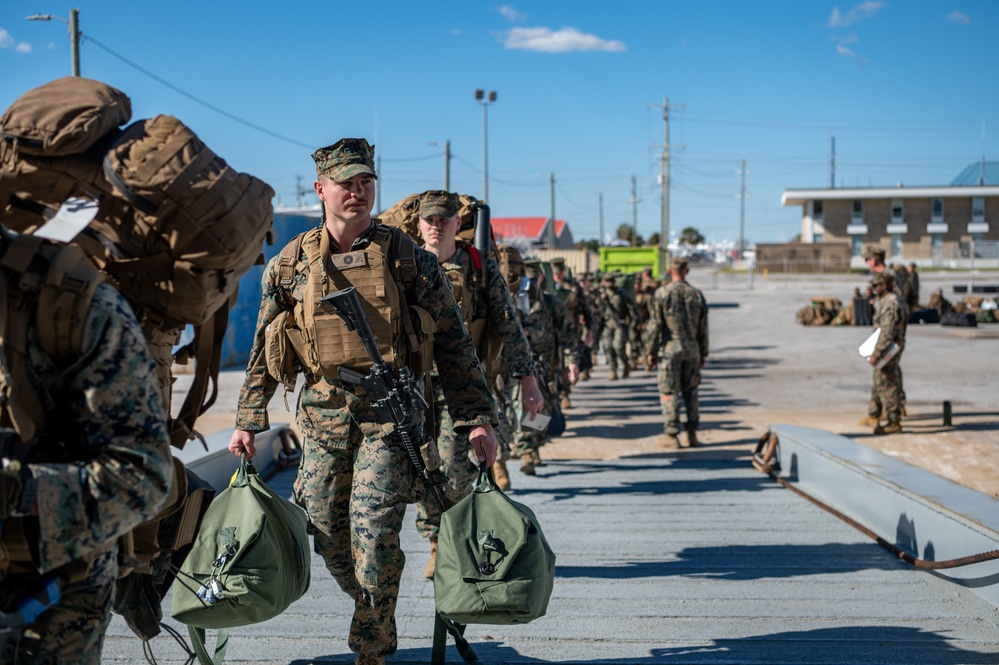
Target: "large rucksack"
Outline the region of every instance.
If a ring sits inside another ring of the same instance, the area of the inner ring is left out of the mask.
[[[165,115],[137,122],[122,131],[117,128],[131,118],[130,100],[123,93],[98,81],[67,76],[32,90],[14,102],[0,118],[0,212],[7,227],[19,232],[38,232],[70,200],[96,203],[96,217],[73,238],[130,301],[160,368],[160,384],[169,406],[171,351],[186,323],[200,327],[187,353],[197,359],[195,379],[179,416],[171,424],[172,443],[180,449],[193,434],[193,422],[214,400],[214,393],[205,399],[217,375],[229,300],[234,297],[240,277],[262,258],[262,243],[271,236],[273,189],[255,177],[234,171],[179,120]]]

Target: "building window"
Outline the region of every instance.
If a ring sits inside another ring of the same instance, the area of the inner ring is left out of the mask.
[[[934,233],[930,235],[931,243],[931,257],[936,260],[943,259],[943,234],[939,233]]]
[[[864,213],[863,200],[856,199],[852,201],[851,220],[851,224],[864,224]]]
[[[892,259],[898,258],[902,256],[902,235],[898,234],[894,234],[890,236],[891,250],[890,254]]]
[[[931,206],[931,223],[942,223],[944,216],[944,202],[942,198],[933,198]]]
[[[972,223],[980,223],[985,221],[985,202],[984,197],[972,197]]]
[[[823,200],[817,200],[812,202],[812,216],[814,220],[823,220]]]
[[[863,237],[860,235],[852,235],[851,238],[851,255],[854,257],[860,257],[863,252]]]
[[[824,240],[824,233],[820,231],[814,231],[813,234],[813,243],[822,243]]]
[[[904,223],[904,204],[902,199],[892,199],[891,206],[891,218],[890,223],[895,224],[900,224]]]

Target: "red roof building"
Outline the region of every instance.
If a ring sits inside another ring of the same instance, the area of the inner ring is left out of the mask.
[[[549,217],[514,217],[506,218],[494,217],[490,220],[493,234],[497,243],[502,243],[524,238],[528,240],[533,247],[548,247],[548,235]],[[556,220],[555,227],[556,236],[555,249],[572,249],[574,244],[572,235],[567,223],[563,220]]]

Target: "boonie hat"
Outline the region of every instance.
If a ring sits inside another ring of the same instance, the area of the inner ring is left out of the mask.
[[[374,166],[374,146],[370,145],[366,139],[345,138],[331,145],[317,150],[311,155],[316,164],[317,175],[324,175],[336,182],[342,182],[361,174],[369,174],[377,178]]]
[[[435,215],[441,217],[450,218],[456,215],[460,207],[460,201],[458,195],[442,190],[430,190],[420,195],[419,217],[425,219]]]

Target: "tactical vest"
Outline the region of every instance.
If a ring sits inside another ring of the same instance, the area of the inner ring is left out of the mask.
[[[44,461],[45,450],[36,443],[47,432],[45,408],[31,381],[28,356],[28,329],[34,328],[43,351],[59,364],[64,365],[82,353],[83,335],[89,305],[95,290],[104,278],[77,246],[57,247],[31,235],[5,237],[3,254],[0,258],[0,403],[0,425],[7,430],[2,456],[26,462],[30,459]],[[0,545],[0,581],[9,575],[37,574],[32,558],[23,518],[12,517],[4,521]],[[97,553],[72,563],[62,572],[71,579],[82,579]],[[71,449],[75,441],[65,440]]]
[[[334,308],[321,302],[325,296],[348,287],[355,287],[383,360],[398,367],[407,364],[417,373],[428,372],[433,357],[432,342],[436,324],[425,309],[409,305],[406,294],[410,293],[417,273],[413,242],[401,231],[379,224],[372,233],[371,243],[364,249],[342,253],[333,253],[329,234],[320,226],[300,234],[282,250],[278,260],[277,273],[278,285],[292,290],[297,270],[301,270],[301,253],[306,255],[308,274],[301,299],[297,301],[291,317],[269,334],[268,348],[272,347],[273,334],[285,333],[296,358],[311,380],[321,376],[335,378],[340,365],[363,372],[371,367],[372,361],[356,332],[349,330]],[[273,371],[274,360],[268,358],[268,367]]]
[[[502,340],[497,332],[489,324],[489,307],[487,265],[480,252],[473,246],[459,243],[457,251],[464,251],[468,253],[470,260],[462,269],[449,268],[445,270],[461,312],[463,322],[471,337],[478,357],[484,370],[488,386],[492,385],[501,368],[499,358],[502,348]]]

